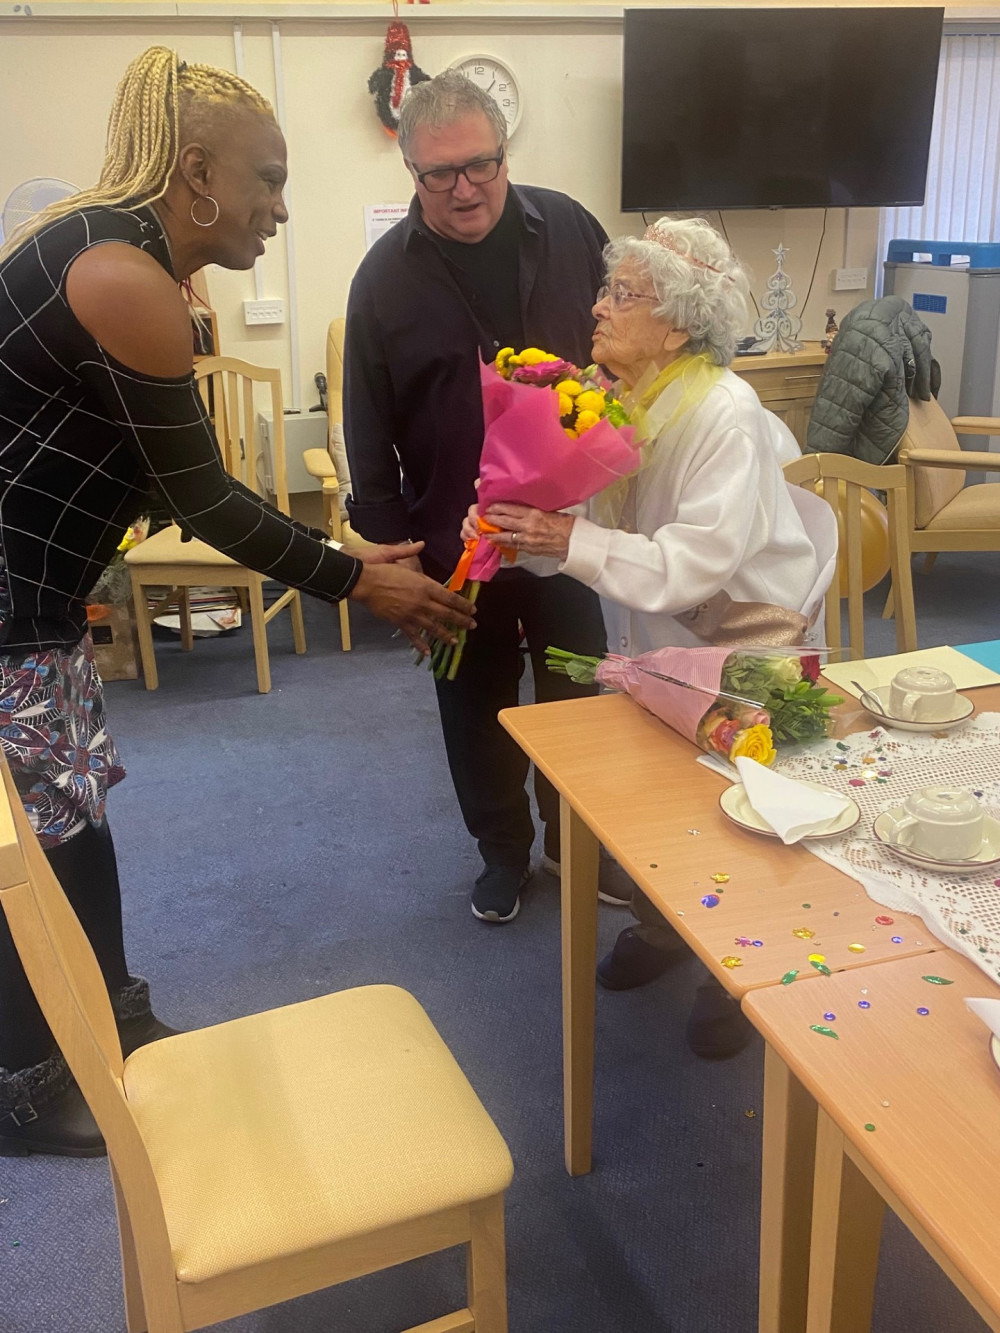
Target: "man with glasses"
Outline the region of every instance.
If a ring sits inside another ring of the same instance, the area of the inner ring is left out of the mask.
[[[563,193],[508,183],[507,124],[494,100],[464,76],[450,70],[414,88],[403,103],[397,140],[416,189],[407,217],[374,245],[354,276],[348,304],[345,367],[345,429],[354,493],[347,503],[355,531],[380,544],[424,539],[423,571],[444,581],[461,553],[460,526],[474,495],[483,433],[479,364],[504,347],[538,346],[585,366],[590,362],[594,294],[603,280],[604,229],[584,208]],[[485,862],[472,893],[472,913],[481,920],[503,923],[517,916],[520,889],[528,877],[534,831],[525,784],[529,761],[496,720],[500,709],[517,704],[522,627],[534,670],[537,701],[594,692],[544,670],[544,651],[550,643],[591,655],[604,652],[605,635],[599,602],[592,590],[561,575],[545,579],[506,565],[481,591],[460,671],[454,681],[437,681],[437,695],[448,759],[464,821]],[[544,829],[545,866],[559,871],[558,797],[546,779],[536,773],[535,792]],[[601,888],[610,897],[619,870],[607,862]],[[627,901],[632,885],[624,883],[616,896]]]

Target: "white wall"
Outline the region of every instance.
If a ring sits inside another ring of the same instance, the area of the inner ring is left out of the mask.
[[[367,77],[381,62],[384,33],[390,6],[379,19],[287,21],[281,24],[301,349],[300,395],[303,409],[317,401],[311,376],[323,367],[326,323],[344,310],[351,277],[364,252],[363,204],[407,201],[410,185],[396,146],[381,129],[366,89]],[[512,179],[564,189],[592,210],[611,234],[642,229],[640,217],[618,213],[621,33],[618,20],[502,18],[432,18],[432,9],[400,11],[410,21],[416,62],[430,74],[473,52],[492,53],[511,64],[524,86],[524,115],[510,146]],[[107,113],[117,80],[128,60],[151,43],[173,44],[184,58],[235,68],[232,24],[223,21],[185,17],[176,19],[52,20],[0,24],[0,201],[19,182],[33,175],[59,175],[79,185],[92,183],[99,171]],[[775,263],[772,251],[781,241],[790,250],[786,266],[800,302],[804,299],[821,234],[822,210],[731,212],[724,216],[734,248],[755,273],[754,290],[760,294]],[[855,210],[851,216],[849,249],[845,249],[843,210],[831,210],[812,295],[805,316],[805,337],[820,337],[828,304],[842,314],[872,292],[831,293],[832,270],[843,265],[867,267],[874,279],[876,210]],[[241,302],[254,296],[253,275],[212,270],[208,285],[219,316],[222,351],[282,369],[290,400],[288,328],[245,328]],[[269,96],[274,94],[271,24],[247,21],[243,28],[247,77]],[[262,261],[263,295],[287,299],[283,237],[278,236]]]

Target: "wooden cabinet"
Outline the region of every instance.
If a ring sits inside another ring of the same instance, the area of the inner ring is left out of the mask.
[[[785,421],[801,446],[805,447],[809,419],[818,386],[828,358],[818,343],[807,343],[801,351],[794,353],[769,353],[763,356],[739,357],[734,359],[731,368],[754,388],[764,406]]]

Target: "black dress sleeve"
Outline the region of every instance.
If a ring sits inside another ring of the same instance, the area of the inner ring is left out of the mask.
[[[76,370],[82,381],[97,394],[181,528],[244,566],[331,603],[348,596],[362,573],[362,562],[325,544],[323,535],[298,523],[271,506],[229,475],[192,374],[176,380],[148,377],[119,363],[100,348],[96,357],[81,361]]]

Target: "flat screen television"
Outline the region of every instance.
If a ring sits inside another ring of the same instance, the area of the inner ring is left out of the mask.
[[[944,14],[941,8],[810,8],[626,9],[624,22],[622,200],[623,211],[686,211],[733,208],[922,205]]]

